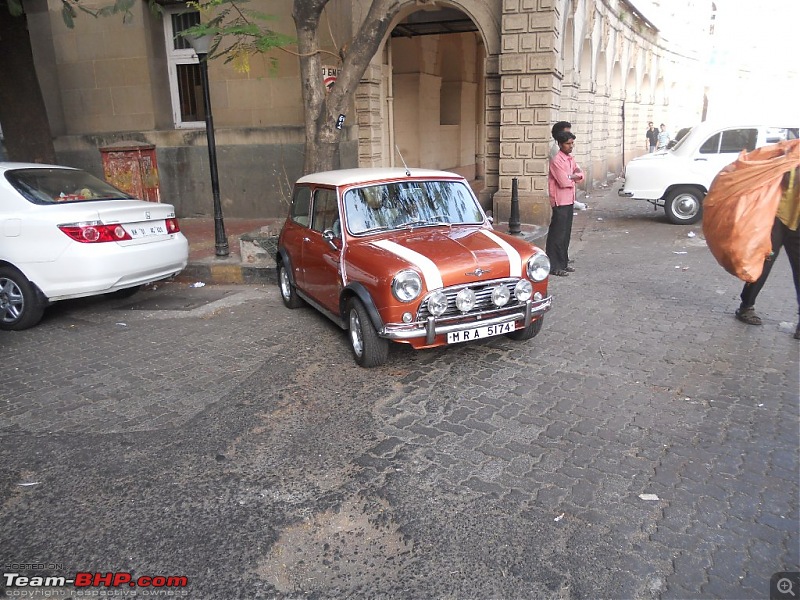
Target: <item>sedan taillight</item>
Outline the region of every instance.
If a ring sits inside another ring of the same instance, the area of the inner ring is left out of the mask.
[[[83,223],[64,224],[58,226],[61,231],[77,242],[88,243],[115,242],[133,239],[120,224],[114,224],[106,225],[99,222],[85,222]]]
[[[175,233],[180,232],[180,227],[177,218],[169,218],[165,220],[168,233]]]

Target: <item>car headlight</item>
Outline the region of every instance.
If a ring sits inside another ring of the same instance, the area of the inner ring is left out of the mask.
[[[476,296],[472,289],[464,288],[456,294],[456,307],[462,312],[467,312],[473,309],[476,303]]]
[[[543,281],[544,279],[548,277],[551,268],[550,261],[546,254],[542,252],[537,252],[527,261],[527,273],[530,279],[537,282]]]
[[[492,301],[497,307],[501,307],[507,304],[510,299],[510,293],[508,289],[505,285],[500,285],[493,290],[491,297]]]
[[[428,299],[427,304],[429,312],[434,316],[438,317],[445,313],[447,306],[447,296],[441,291],[435,291]]]
[[[521,302],[525,302],[531,298],[533,292],[533,288],[531,283],[528,280],[522,279],[516,284],[514,292],[517,301]]]
[[[418,297],[422,290],[422,282],[418,272],[411,270],[405,270],[396,274],[392,282],[392,291],[395,298],[402,302],[408,302],[412,301]]]

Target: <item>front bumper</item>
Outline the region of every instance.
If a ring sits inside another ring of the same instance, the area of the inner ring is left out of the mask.
[[[387,324],[377,333],[381,337],[393,340],[408,340],[424,338],[427,345],[432,345],[436,337],[448,333],[468,330],[479,327],[523,320],[526,328],[534,318],[540,316],[551,309],[552,295],[540,300],[529,300],[523,305],[510,312],[497,316],[482,318],[485,313],[455,318],[440,319],[430,316],[425,320],[412,323],[393,323]]]

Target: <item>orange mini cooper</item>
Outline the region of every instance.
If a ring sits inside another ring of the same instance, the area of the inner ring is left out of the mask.
[[[410,344],[417,349],[465,342],[504,334],[515,340],[531,339],[541,330],[543,315],[552,305],[547,291],[550,262],[544,251],[519,238],[494,231],[465,178],[450,172],[397,168],[367,168],[324,172],[303,176],[295,185],[290,213],[280,233],[276,258],[278,281],[283,302],[290,309],[309,303],[347,331],[356,362],[366,368],[385,363],[390,341]]]

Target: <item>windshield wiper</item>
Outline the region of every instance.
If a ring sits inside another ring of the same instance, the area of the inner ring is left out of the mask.
[[[441,217],[435,217],[431,219],[421,220],[416,220],[404,223],[400,227],[406,228],[410,228],[428,226],[445,226],[452,227],[452,223],[445,220]]]

